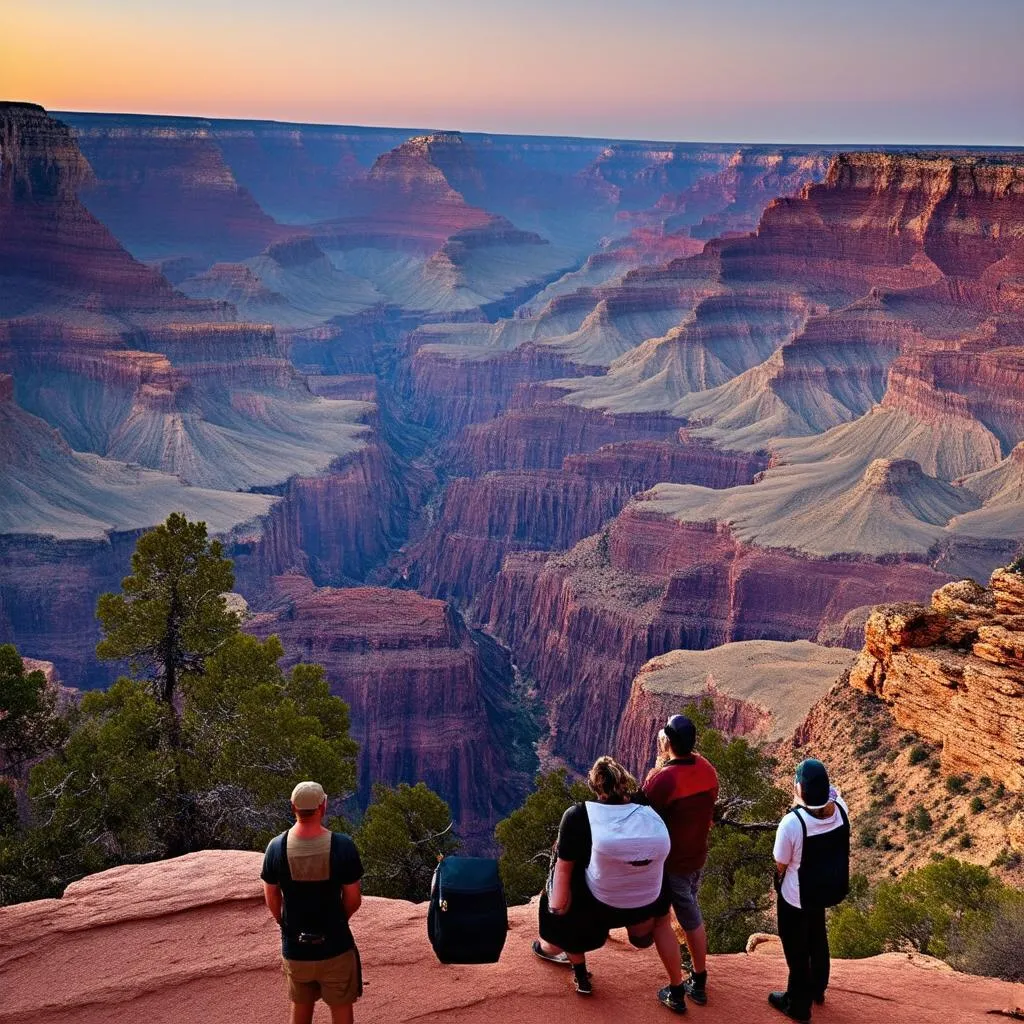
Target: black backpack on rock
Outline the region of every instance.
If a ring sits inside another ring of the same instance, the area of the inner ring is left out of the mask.
[[[448,856],[440,861],[433,877],[427,922],[429,939],[439,961],[446,964],[480,964],[497,962],[504,946],[508,929],[507,908],[496,859]]]

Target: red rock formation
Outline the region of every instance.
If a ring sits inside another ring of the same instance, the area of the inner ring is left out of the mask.
[[[28,104],[0,103],[0,234],[0,315],[24,312],[42,299],[41,290],[71,289],[91,293],[91,303],[105,308],[144,307],[155,302],[172,302],[171,286],[158,274],[135,261],[100,222],[78,201],[77,191],[91,179],[91,170],[77,147],[67,126],[47,115],[43,108]]]
[[[494,823],[516,805],[529,779],[510,763],[509,706],[513,673],[507,655],[490,638],[469,632],[456,612],[441,601],[426,599],[412,592],[374,588],[316,590],[293,582],[281,611],[253,617],[245,627],[262,636],[277,634],[286,648],[288,662],[311,661],[324,665],[333,691],[350,703],[353,736],[359,742],[358,797],[365,806],[373,783],[425,782],[447,800],[463,837],[478,848],[488,846]]]
[[[897,723],[941,745],[943,767],[950,772],[962,771],[985,775],[1015,791],[1024,790],[1024,574],[998,569],[992,576],[988,591],[971,581],[949,584],[934,592],[930,606],[896,605],[877,608],[867,621],[864,649],[849,676],[851,685],[879,696],[890,705]]]
[[[762,639],[785,640],[828,638],[840,632],[847,614],[887,593],[922,596],[947,579],[923,564],[847,559],[814,559],[739,543],[727,528],[709,524],[682,523],[645,511],[643,501],[628,506],[601,537],[588,538],[567,554],[544,558],[534,554],[509,554],[495,584],[489,628],[511,648],[523,673],[535,680],[550,709],[555,750],[580,765],[611,748],[632,679],[647,659],[676,648],[702,649],[737,640]]]
[[[457,478],[447,490],[439,518],[421,541],[411,547],[401,561],[410,580],[424,592],[469,605],[471,618],[487,617],[492,588],[506,553],[513,551],[565,549],[599,530],[634,495],[665,479],[720,488],[751,480],[767,463],[755,454],[723,452],[701,443],[638,441],[606,445],[593,452],[566,456],[560,470],[511,471],[488,473],[476,479]]]
[[[467,359],[458,353],[418,350],[413,357],[409,393],[413,418],[418,422],[437,428],[443,428],[451,437],[468,424],[490,420],[507,407],[520,384],[579,375],[582,371],[563,357],[535,346],[524,347],[479,359]]]
[[[0,959],[6,982],[0,1024],[14,1024],[30,1017],[37,1024],[109,1024],[131,1018],[158,1024],[178,1024],[185,1015],[208,1024],[237,1024],[240,1005],[253,1024],[274,1024],[287,1012],[286,991],[281,977],[278,929],[265,909],[259,878],[262,854],[237,851],[207,851],[160,863],[121,867],[74,882],[61,898],[0,909]],[[568,1022],[658,1024],[667,1012],[651,998],[664,978],[654,952],[633,949],[618,930],[604,949],[592,955],[595,995],[582,1010],[567,973],[537,962],[529,948],[536,931],[536,905],[509,908],[510,933],[499,965],[448,968],[438,964],[427,941],[425,905],[367,897],[352,924],[363,964],[365,992],[355,1011],[358,1020],[395,1024],[501,1024],[510,1019],[532,1024],[556,1018]],[[827,1015],[843,1022],[869,1020],[878,1013],[878,992],[884,990],[886,1015],[891,1024],[943,1024],[952,1018],[967,1024],[986,1024],[994,1013],[1010,1013],[1021,1002],[1019,985],[960,975],[932,958],[902,953],[833,963]],[[766,1004],[765,993],[785,983],[785,969],[776,940],[759,935],[748,953],[710,957],[711,976],[728,980],[717,987],[709,1014],[752,1024],[774,1024],[779,1015]]]
[[[770,274],[773,280],[802,281],[803,287],[814,286],[862,294],[871,286],[904,289],[935,284],[942,275],[970,281],[979,279],[987,269],[1007,257],[1020,245],[1019,226],[1024,219],[1024,164],[1009,158],[918,156],[903,154],[857,153],[837,155],[823,184],[807,186],[798,198],[776,199],[767,209],[753,238],[720,243],[724,276],[733,281]]]
[[[826,647],[806,641],[785,642],[753,640],[725,644],[706,651],[673,650],[646,663],[634,679],[616,739],[616,755],[641,777],[650,766],[656,751],[656,734],[668,719],[691,703],[711,704],[711,726],[730,736],[747,736],[754,742],[790,739],[797,727],[803,723],[813,704],[848,670],[856,655],[851,651]]]

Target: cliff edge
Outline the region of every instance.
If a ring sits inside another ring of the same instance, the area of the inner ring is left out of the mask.
[[[150,865],[120,867],[70,885],[63,898],[0,909],[0,974],[5,982],[0,1024],[30,1019],[36,1024],[92,1024],[136,1019],[153,1024],[231,1024],[243,1018],[256,1024],[282,1021],[288,1010],[279,966],[277,930],[262,904],[258,875],[260,854],[210,851]],[[368,897],[353,924],[364,965],[365,994],[356,1011],[360,1022],[539,1022],[548,1020],[609,1024],[627,1019],[640,1024],[670,1019],[653,997],[662,980],[654,952],[633,950],[619,933],[591,958],[596,996],[584,1001],[572,994],[568,972],[535,961],[528,946],[534,935],[535,907],[519,907],[510,912],[511,932],[500,964],[481,967],[444,967],[436,962],[426,939],[425,906]],[[836,1024],[851,1024],[883,1016],[891,1024],[945,1024],[950,1020],[982,1023],[992,1011],[1007,1012],[1024,1001],[1020,985],[960,975],[930,958],[891,954],[866,960],[836,962],[825,1017]],[[780,1019],[765,1003],[768,989],[784,980],[785,968],[774,941],[755,945],[753,953],[712,957],[710,967],[713,990],[700,1019],[771,1024]],[[322,1006],[316,1020],[327,1020]]]

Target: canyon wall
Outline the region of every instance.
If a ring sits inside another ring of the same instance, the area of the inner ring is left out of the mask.
[[[996,570],[987,588],[970,581],[955,582],[936,590],[929,605],[894,605],[877,608],[867,620],[864,648],[850,674],[850,685],[880,697],[891,707],[896,723],[940,745],[943,769],[987,776],[1014,791],[1024,790],[1024,574],[1008,570]]]
[[[278,609],[252,618],[246,627],[261,636],[277,634],[285,646],[287,662],[310,661],[324,665],[333,692],[347,700],[352,713],[352,735],[359,743],[357,796],[362,807],[369,801],[372,785],[425,782],[449,803],[460,835],[471,849],[489,849],[494,823],[518,805],[533,775],[527,737],[516,733],[512,668],[507,654],[489,637],[468,631],[458,613],[441,601],[427,599],[411,592],[379,588],[315,589],[307,579],[292,576],[277,580]]]
[[[726,526],[680,522],[644,509],[645,501],[635,501],[599,536],[586,539],[568,553],[548,556],[532,553],[508,555],[494,586],[489,628],[511,648],[523,673],[534,680],[550,710],[553,749],[579,767],[612,748],[633,677],[650,658],[677,648],[704,649],[739,640],[821,640],[859,646],[857,623],[863,620],[864,609],[886,594],[918,600],[949,579],[923,563],[877,561],[853,558],[809,559],[792,552],[768,550],[739,541]]]

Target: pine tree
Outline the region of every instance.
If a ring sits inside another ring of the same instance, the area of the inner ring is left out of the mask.
[[[134,674],[151,679],[156,697],[176,716],[179,680],[184,673],[198,671],[229,637],[238,631],[238,616],[228,609],[223,595],[232,589],[234,580],[231,562],[224,557],[221,542],[208,539],[205,522],[191,522],[179,513],[170,514],[166,522],[141,537],[131,558],[131,574],[122,581],[122,593],[101,595],[96,612],[105,636],[96,648],[100,659],[128,661]]]
[[[5,775],[18,779],[22,776],[30,761],[59,742],[62,734],[62,723],[57,713],[55,692],[48,686],[44,673],[38,670],[26,673],[22,659],[13,645],[0,645],[0,776]]]

